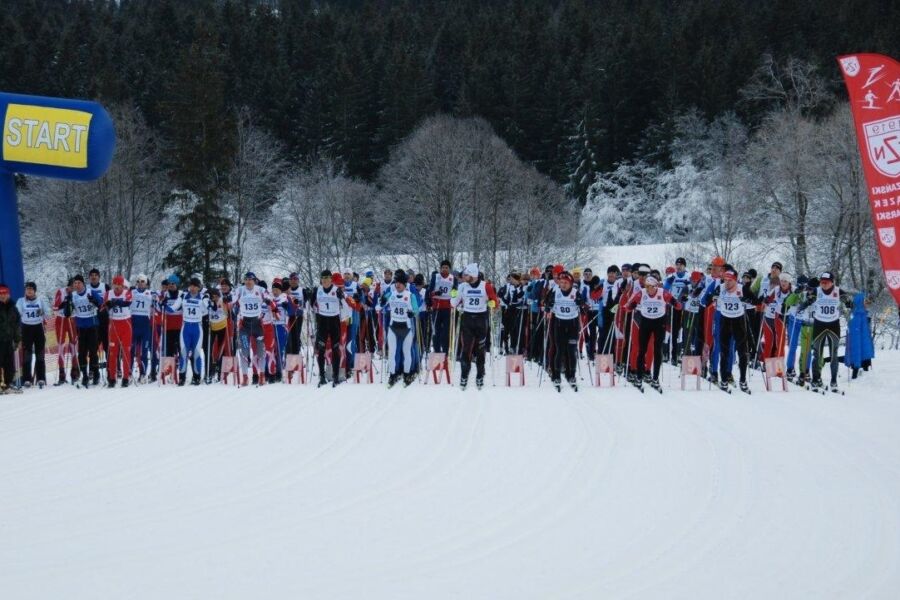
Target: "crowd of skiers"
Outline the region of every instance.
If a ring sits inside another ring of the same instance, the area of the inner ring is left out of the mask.
[[[429,276],[407,270],[356,273],[349,269],[321,272],[318,286],[302,288],[298,273],[266,282],[247,272],[239,286],[224,278],[208,286],[196,274],[183,283],[177,275],[168,276],[156,290],[142,274],[130,285],[121,274],[104,283],[98,270],[73,277],[47,301],[30,281],[23,296],[13,303],[5,286],[0,286],[0,392],[46,385],[45,324],[51,320],[58,345],[56,386],[70,382],[81,387],[100,386],[103,367],[107,387],[156,381],[170,364],[178,385],[218,382],[233,374],[238,385],[281,382],[292,368],[317,365],[318,385],[336,385],[351,376],[358,355],[381,356],[388,386],[413,383],[430,353],[441,358],[448,375],[459,362],[459,387],[466,389],[474,362],[476,387],[484,386],[486,356],[491,353],[519,355],[540,365],[558,390],[563,377],[577,391],[576,372],[581,357],[611,356],[617,372],[639,388],[646,383],[658,389],[662,363],[679,364],[684,356],[700,357],[705,378],[725,389],[734,384],[733,365],[737,363],[739,388],[747,392],[747,369],[767,364],[766,358],[783,357],[789,380],[823,389],[821,372],[827,355],[830,369],[830,388],[836,391],[842,316],[849,322],[845,359],[855,375],[869,366],[874,353],[862,293],[853,298],[838,288],[831,273],[792,278],[777,261],[762,275],[751,268],[741,273],[719,256],[699,270],[689,270],[683,257],[661,272],[641,262],[609,266],[604,277],[590,270],[552,265],[509,274],[496,289],[472,263],[457,272],[446,259]],[[289,360],[302,354],[309,360]]]

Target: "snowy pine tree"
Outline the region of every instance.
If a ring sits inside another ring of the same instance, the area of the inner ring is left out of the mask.
[[[585,206],[590,186],[594,183],[599,169],[595,150],[600,131],[595,121],[589,117],[589,113],[587,109],[583,113],[581,119],[576,126],[574,134],[569,137],[570,157],[568,165],[569,177],[566,187],[567,194],[578,202],[580,206]]]

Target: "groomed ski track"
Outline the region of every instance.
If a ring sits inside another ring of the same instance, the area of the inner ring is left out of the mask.
[[[623,384],[615,390],[592,388],[586,372],[579,393],[537,386],[537,372],[529,369],[527,390],[492,387],[490,373],[484,391],[415,383],[410,388],[344,384],[335,389],[278,385],[243,389],[217,384],[197,388],[149,385],[124,390],[55,388],[0,398],[0,598],[219,598],[515,599],[578,598],[896,598],[900,582],[900,402],[892,389],[900,373],[900,354],[882,354],[873,372],[850,385],[840,376],[846,396],[812,394],[792,386],[789,393],[765,393],[760,373],[751,380],[752,394],[675,390],[674,370],[666,370],[662,395]]]

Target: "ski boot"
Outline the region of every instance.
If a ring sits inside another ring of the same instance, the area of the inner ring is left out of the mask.
[[[476,379],[476,387],[479,391],[480,390],[482,389],[484,384],[483,377],[479,377],[477,378]]]
[[[195,373],[192,378],[191,385],[195,386],[199,386],[201,382],[201,377],[199,374]]]
[[[557,377],[552,379],[552,383],[557,392],[561,392],[561,379]]]
[[[30,389],[32,386],[32,382],[27,380],[23,382],[22,387],[25,389]]]
[[[407,387],[412,384],[415,379],[415,374],[413,373],[408,373],[403,376],[403,379],[404,387]]]
[[[148,380],[149,383],[153,383],[156,382],[157,378],[157,374],[154,372],[152,372],[149,377]]]
[[[399,373],[393,373],[389,376],[387,386],[389,389],[391,388],[396,384],[400,377]]]
[[[811,388],[813,391],[817,391],[824,387],[824,385],[823,381],[819,378],[816,378],[812,380],[811,384]]]
[[[99,385],[100,381],[100,375],[99,371],[93,374],[92,385],[96,387],[97,386]]]
[[[650,387],[657,391],[657,392],[661,392],[661,385],[658,379],[652,378],[651,378],[649,382]]]
[[[123,378],[121,385],[122,388],[126,388],[129,387],[130,382],[128,378]]]
[[[39,389],[44,389],[46,386],[46,382],[43,380],[39,380],[37,385]]]
[[[797,376],[795,370],[791,369],[789,369],[785,374],[785,376],[786,380],[792,383],[793,383]]]
[[[739,382],[739,387],[741,391],[750,394],[750,389],[748,383],[744,380],[743,380]]]
[[[728,385],[727,381],[723,380],[717,383],[717,384],[720,390],[725,391],[723,392],[731,393],[730,389]]]
[[[716,385],[720,384],[719,383],[718,377],[715,373],[711,373],[709,376],[709,380],[711,384]],[[723,382],[726,386],[727,388],[727,382]]]
[[[178,375],[178,384],[176,384],[180,387],[184,386],[186,383],[187,375],[186,377],[186,372],[180,372]]]
[[[257,373],[253,373],[252,378],[252,384],[255,386],[259,384],[259,376]]]
[[[112,378],[108,378],[107,381],[107,387],[110,388],[114,388],[116,385],[116,379]]]
[[[729,374],[725,380],[728,385],[733,386],[735,385],[735,380],[733,374]]]
[[[90,381],[89,377],[87,373],[83,373],[82,379],[81,383],[82,387],[87,388],[89,387]]]
[[[468,381],[467,378],[461,378],[459,384],[460,390],[465,390],[467,386]]]
[[[317,387],[320,388],[327,385],[327,381],[324,375],[320,376],[319,381]],[[246,374],[245,377],[245,386],[246,384]]]
[[[567,383],[569,384],[573,391],[577,392],[578,390],[578,386],[576,378],[572,377],[568,378],[567,379]]]
[[[836,393],[839,391],[838,386],[836,381],[832,381],[829,386],[830,391]]]

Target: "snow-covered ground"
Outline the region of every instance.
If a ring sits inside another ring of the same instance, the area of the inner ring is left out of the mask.
[[[900,587],[900,405],[894,386],[900,374],[900,354],[880,355],[875,370],[851,385],[842,379],[847,396],[764,392],[759,373],[752,380],[754,395],[676,391],[673,372],[666,372],[664,395],[628,388],[591,388],[586,376],[582,391],[539,389],[533,371],[526,390],[491,387],[481,391],[418,384],[406,389],[346,384],[334,390],[282,385],[237,390],[223,385],[180,388],[151,385],[125,390],[50,389],[0,398],[0,598],[147,598],[461,599],[634,598],[896,598]]]

